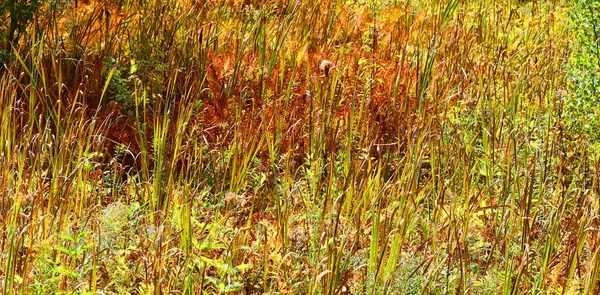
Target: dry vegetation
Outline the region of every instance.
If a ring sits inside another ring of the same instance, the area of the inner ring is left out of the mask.
[[[570,4],[563,1],[356,0],[184,1],[80,1],[76,3],[45,0],[14,43],[4,39],[0,83],[0,292],[8,294],[598,294],[600,259],[598,165],[600,150],[594,131],[578,126],[598,114],[592,105],[589,117],[579,116],[575,56],[581,38],[574,38]]]

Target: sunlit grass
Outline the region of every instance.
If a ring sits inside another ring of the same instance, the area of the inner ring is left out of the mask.
[[[598,233],[597,143],[561,118],[570,92],[567,59],[572,47],[567,3],[539,1],[321,1],[318,6],[306,1],[155,1],[140,3],[79,3],[78,8],[45,6],[25,37],[14,47],[0,80],[0,153],[1,283],[2,294],[90,293],[117,294],[447,294],[596,293],[600,261]]]

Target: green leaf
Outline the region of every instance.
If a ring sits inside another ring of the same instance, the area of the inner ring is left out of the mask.
[[[72,278],[79,278],[79,274],[66,268],[62,266],[58,266],[54,268],[53,272],[56,273],[62,274],[68,276]]]

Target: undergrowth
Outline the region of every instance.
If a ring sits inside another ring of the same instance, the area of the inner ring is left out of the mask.
[[[7,46],[0,79],[0,261],[2,294],[360,294],[596,294],[600,269],[597,124],[597,52],[592,35],[596,31],[597,3],[590,0],[575,4],[558,1],[364,1],[324,0],[317,5],[308,1],[122,1],[42,2],[17,40],[1,39]]]

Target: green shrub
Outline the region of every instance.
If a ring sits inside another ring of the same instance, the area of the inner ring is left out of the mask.
[[[590,141],[596,141],[600,139],[600,135],[597,131],[600,127],[600,82],[600,0],[583,0],[581,1],[573,1],[573,5],[569,14],[571,23],[571,27],[575,40],[569,62],[569,94],[566,99],[565,109],[566,121],[568,127],[577,132],[583,132]]]
[[[8,0],[0,5],[0,16],[8,21],[0,27],[0,39],[3,43],[4,47],[9,48],[10,44],[18,41],[29,23],[33,20],[35,15],[45,0]]]

